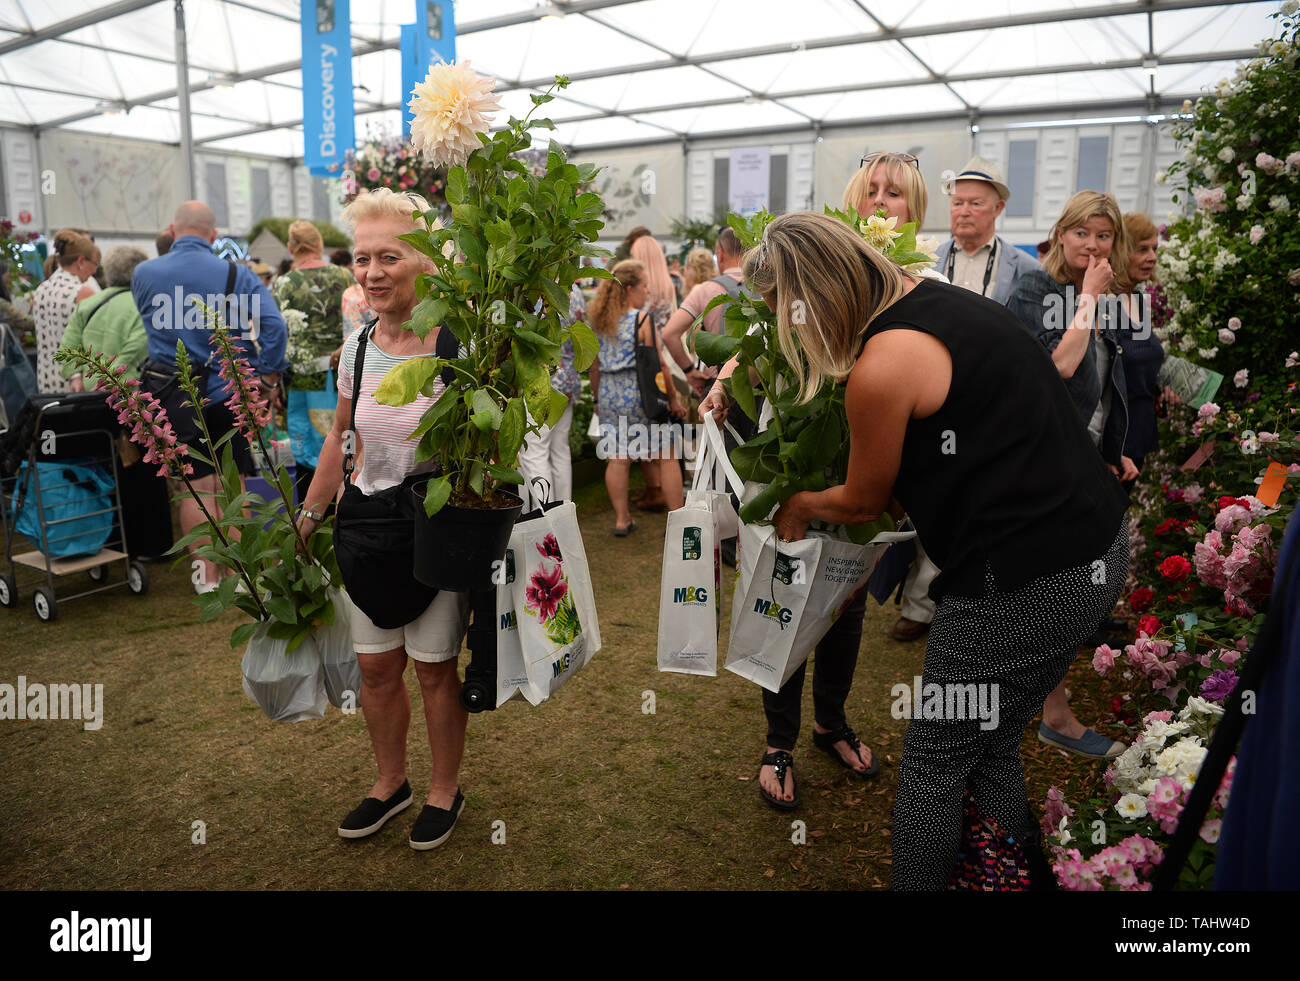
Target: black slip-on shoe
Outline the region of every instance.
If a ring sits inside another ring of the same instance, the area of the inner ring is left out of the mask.
[[[412,793],[409,782],[405,782],[394,794],[384,801],[369,796],[344,819],[338,828],[338,833],[342,838],[353,839],[364,838],[378,831],[391,818],[411,805]]]
[[[417,819],[410,835],[409,844],[413,850],[430,850],[443,844],[451,835],[459,815],[464,808],[464,798],[459,788],[450,809],[445,809],[426,804]]]

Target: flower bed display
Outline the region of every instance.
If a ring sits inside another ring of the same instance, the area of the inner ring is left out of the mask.
[[[1134,562],[1124,600],[1136,637],[1118,650],[1102,644],[1091,660],[1132,743],[1095,784],[1076,793],[1088,802],[1074,809],[1057,786],[1048,790],[1043,829],[1055,837],[1053,866],[1063,889],[1145,889],[1178,820],[1226,701],[1236,688],[1240,666],[1263,626],[1284,529],[1295,508],[1300,468],[1295,399],[1300,357],[1293,349],[1300,274],[1300,239],[1293,200],[1300,204],[1300,142],[1296,3],[1280,11],[1281,37],[1261,45],[1261,55],[1197,103],[1174,131],[1187,147],[1186,158],[1170,170],[1197,208],[1173,226],[1160,258],[1164,286],[1155,326],[1168,354],[1177,354],[1226,376],[1214,400],[1197,406],[1170,405],[1160,425],[1161,449],[1146,458],[1129,519]],[[1210,888],[1219,829],[1231,786],[1230,764],[1178,882],[1182,888]]]

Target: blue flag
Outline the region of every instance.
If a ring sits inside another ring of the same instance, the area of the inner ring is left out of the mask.
[[[401,26],[400,42],[403,92],[402,106],[403,120],[403,136],[409,137],[412,114],[408,104],[416,85],[426,77],[429,66],[438,61],[455,62],[455,27],[453,7],[450,0],[416,0],[416,23]]]
[[[313,175],[326,177],[339,177],[347,152],[355,146],[350,23],[350,0],[301,0],[302,60],[301,64],[303,103],[304,163]]]

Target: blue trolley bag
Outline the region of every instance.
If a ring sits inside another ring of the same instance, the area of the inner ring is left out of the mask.
[[[115,509],[113,480],[98,467],[68,461],[35,463],[35,472],[29,472],[29,462],[23,461],[19,468],[18,483],[19,490],[14,502],[14,523],[16,529],[34,543],[51,559],[97,554],[109,539],[113,526]],[[38,508],[37,489],[38,483],[40,503]]]

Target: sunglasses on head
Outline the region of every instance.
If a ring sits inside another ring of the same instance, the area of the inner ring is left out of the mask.
[[[883,151],[868,152],[860,158],[860,168],[865,166],[872,162],[881,158],[887,156],[900,160],[915,167],[919,170],[919,160],[917,156],[905,153],[894,153]]]

